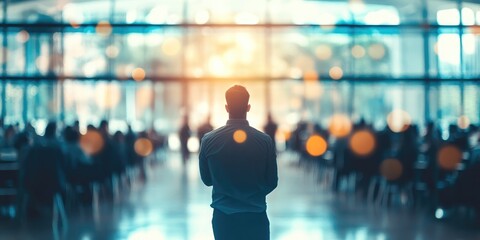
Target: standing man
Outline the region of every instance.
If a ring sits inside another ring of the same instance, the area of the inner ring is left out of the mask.
[[[207,186],[213,186],[211,207],[214,208],[212,223],[215,240],[222,240],[226,239],[265,240],[269,239],[269,222],[266,212],[266,196],[276,188],[278,182],[276,156],[273,140],[267,135],[249,126],[246,115],[250,108],[248,91],[242,86],[236,85],[225,91],[226,103],[225,108],[229,115],[229,119],[225,126],[208,133],[203,137],[199,156],[200,172],[202,180]]]
[[[188,115],[184,115],[183,121],[182,125],[179,130],[179,135],[181,151],[182,162],[184,166],[185,166],[190,157],[190,151],[188,147],[188,139],[189,141],[191,135],[191,131],[188,123],[189,119]]]

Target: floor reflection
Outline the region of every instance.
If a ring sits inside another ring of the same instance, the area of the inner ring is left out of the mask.
[[[479,231],[468,228],[460,228],[436,221],[421,212],[411,210],[376,208],[371,207],[351,193],[342,193],[335,195],[328,190],[328,185],[321,182],[314,171],[299,167],[291,160],[292,156],[288,154],[279,154],[279,186],[268,198],[268,212],[271,224],[271,235],[274,240],[332,239],[353,240],[373,239],[377,240],[392,239],[480,239]],[[169,157],[169,161],[162,164],[158,164],[147,171],[147,180],[134,182],[130,188],[121,189],[121,195],[117,202],[101,200],[97,215],[87,206],[69,215],[70,227],[64,239],[92,240],[97,239],[112,239],[200,240],[213,239],[211,224],[212,210],[209,206],[211,199],[211,189],[203,185],[199,177],[197,162],[193,156],[186,168],[182,167],[179,155],[172,153]],[[52,239],[48,224],[22,229],[0,227],[0,239]]]

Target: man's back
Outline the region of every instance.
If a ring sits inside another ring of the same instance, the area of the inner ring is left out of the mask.
[[[249,93],[243,86],[235,85],[227,90],[225,94],[226,102],[225,108],[229,115],[229,119],[226,125],[205,135],[201,141],[201,147],[199,157],[199,164],[202,181],[208,186],[213,186],[211,207],[214,208],[212,220],[213,231],[216,240],[269,240],[269,222],[267,214],[265,196],[276,188],[278,180],[277,174],[276,153],[273,141],[269,136],[249,126],[246,116],[250,110]]]
[[[200,156],[200,168],[202,179],[207,186],[213,185],[212,203],[212,207],[228,214],[243,212],[262,212],[266,210],[265,196],[273,190],[277,185],[278,180],[277,175],[276,156],[272,139],[267,135],[249,126],[246,120],[235,119],[228,121],[226,125],[205,135],[202,141]]]

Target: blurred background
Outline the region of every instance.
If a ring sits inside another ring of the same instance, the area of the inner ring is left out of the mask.
[[[472,0],[332,0],[328,1],[268,0],[221,1],[217,0],[136,0],[3,0],[0,4],[0,148],[0,239],[53,239],[211,239],[209,201],[210,189],[199,183],[197,155],[202,134],[226,123],[224,92],[233,84],[242,84],[250,91],[252,109],[247,118],[251,125],[269,134],[276,142],[280,172],[280,186],[269,199],[273,239],[399,239],[406,230],[410,239],[476,239],[480,206],[479,128],[480,120],[480,2]],[[46,216],[48,226],[36,227]]]

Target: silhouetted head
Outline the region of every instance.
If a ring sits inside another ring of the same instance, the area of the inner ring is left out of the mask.
[[[66,142],[75,143],[73,142],[78,142],[80,138],[80,133],[73,127],[69,126],[65,128],[64,133],[64,137]]]
[[[28,146],[31,144],[31,140],[30,136],[28,132],[25,131],[20,133],[15,137],[14,144],[14,148],[18,151],[20,151],[23,147]]]
[[[248,92],[245,87],[239,85],[235,85],[226,91],[225,96],[227,104],[225,106],[227,112],[228,112],[231,119],[246,119],[246,114],[250,109],[249,98],[250,96]]]
[[[75,120],[72,126],[74,129],[79,130],[80,126],[80,124],[79,120]]]
[[[103,134],[108,134],[109,128],[109,124],[107,120],[102,120],[100,123],[99,128],[100,132],[105,133]]]
[[[268,122],[272,122],[273,121],[272,114],[269,112],[267,115],[267,120]]]
[[[113,136],[114,141],[119,142],[124,142],[125,138],[125,135],[120,131],[116,131]]]
[[[45,134],[43,135],[47,138],[55,138],[56,136],[57,126],[56,122],[49,122],[46,127],[45,130]]]

